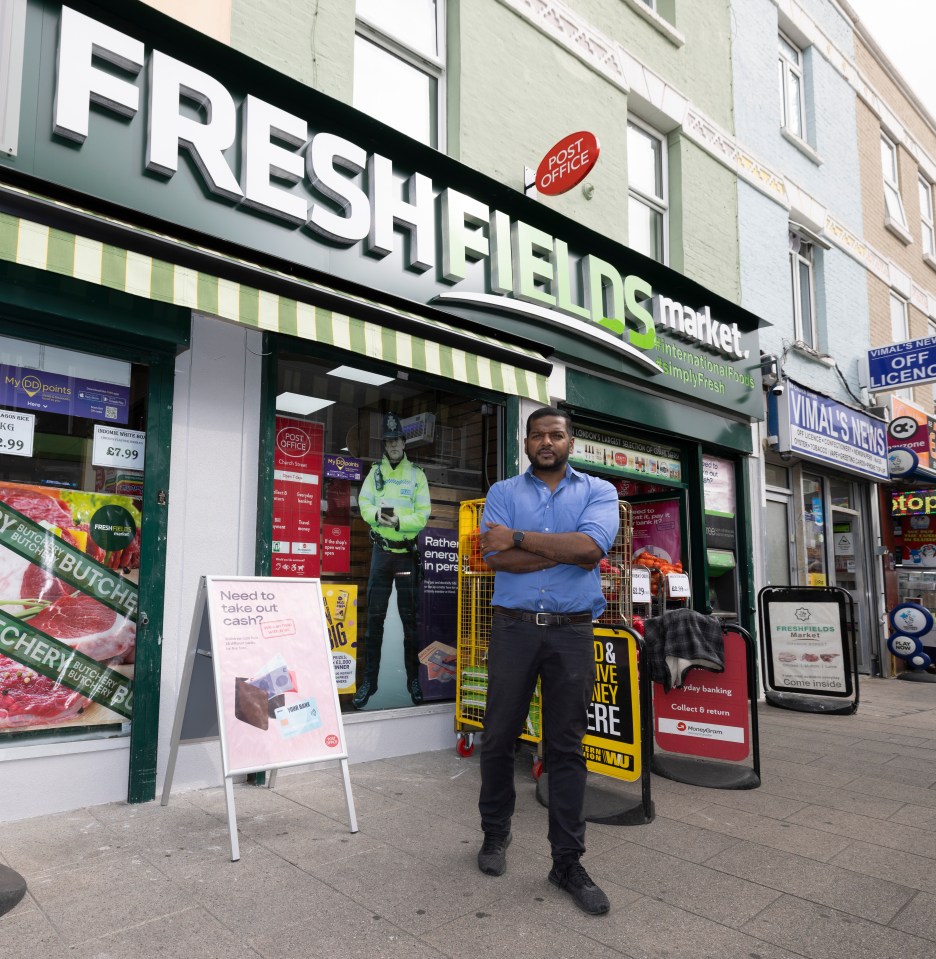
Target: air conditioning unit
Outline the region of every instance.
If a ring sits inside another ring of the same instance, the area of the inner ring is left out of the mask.
[[[414,416],[401,419],[402,426],[407,446],[415,446],[432,444],[434,440],[436,415],[425,411]]]

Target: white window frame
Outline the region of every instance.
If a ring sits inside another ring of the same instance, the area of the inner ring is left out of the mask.
[[[628,201],[632,199],[641,205],[660,215],[662,224],[661,231],[661,249],[659,262],[665,264],[669,263],[669,224],[668,151],[667,141],[664,136],[647,124],[634,117],[629,117],[627,121],[628,127],[632,126],[659,144],[661,196],[650,195],[629,181],[628,188]]]
[[[936,220],[934,220],[933,197],[933,184],[922,175],[918,179],[920,207],[921,235],[921,247],[923,258],[932,265],[936,266]]]
[[[881,161],[885,203],[885,225],[906,242],[910,241],[906,215],[900,191],[899,168],[899,156],[897,146],[883,131],[881,137]]]
[[[819,334],[816,304],[816,289],[815,276],[816,272],[815,253],[815,245],[792,228],[789,232],[789,246],[792,304],[794,319],[794,334],[795,340],[804,344],[813,351],[819,351]],[[803,315],[803,295],[801,274],[805,267],[808,286],[808,302],[810,314],[808,326]]]
[[[356,14],[355,23],[355,34],[408,64],[416,70],[433,78],[436,83],[436,126],[434,148],[445,153],[447,144],[446,99],[446,17],[447,0],[436,0],[436,47],[440,55],[433,57],[408,45],[400,39],[389,35],[364,17]]]
[[[804,59],[802,49],[783,32],[779,31],[778,55],[781,110],[781,129],[791,136],[802,141],[806,142],[806,117]],[[798,127],[791,120],[789,109],[792,98],[796,103]],[[791,98],[794,82],[796,86],[796,96]],[[791,57],[790,51],[795,54],[795,58]]]
[[[26,14],[27,0],[1,0],[0,5],[0,152],[9,156],[16,156],[18,151],[18,136],[20,120],[20,107],[25,46]]]
[[[898,343],[905,342],[910,340],[908,301],[891,290],[889,294],[889,303],[892,343]],[[891,391],[894,396],[912,402],[913,391],[911,387]]]

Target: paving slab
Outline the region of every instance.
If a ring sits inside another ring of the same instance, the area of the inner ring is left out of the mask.
[[[791,896],[783,896],[745,926],[743,931],[813,959],[932,959],[934,942]]]
[[[728,926],[740,927],[782,894],[754,881],[671,856],[667,856],[634,843],[627,843],[616,856],[599,856],[590,861],[589,872],[600,886],[607,880],[634,891]]]
[[[768,850],[753,842],[741,842],[707,860],[706,866],[765,886],[880,923],[889,923],[919,893],[913,888],[856,872],[845,868],[777,850]]]

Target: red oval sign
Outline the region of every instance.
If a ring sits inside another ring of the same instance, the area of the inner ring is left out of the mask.
[[[542,159],[536,171],[535,185],[538,192],[547,195],[558,195],[571,189],[583,180],[595,165],[599,156],[600,148],[597,138],[591,133],[584,130],[568,135],[553,146]]]

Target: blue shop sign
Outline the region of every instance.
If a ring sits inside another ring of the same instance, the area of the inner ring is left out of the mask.
[[[936,382],[936,337],[927,337],[868,350],[867,358],[866,378],[863,384],[872,392]]]
[[[856,475],[878,481],[889,479],[887,456],[886,423],[787,380],[782,395],[770,394],[769,417],[771,432],[777,439],[776,451],[783,453],[788,452],[804,459],[823,463]]]

